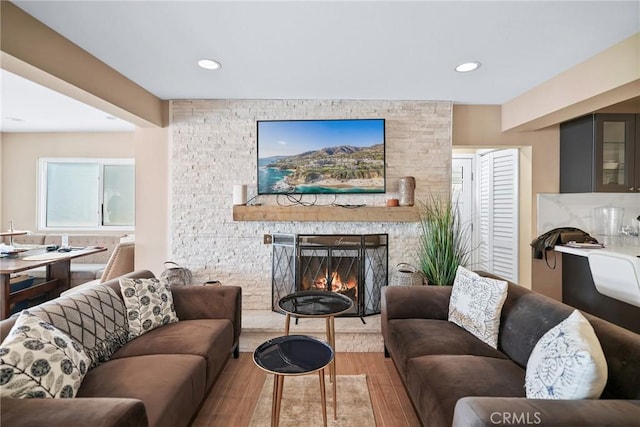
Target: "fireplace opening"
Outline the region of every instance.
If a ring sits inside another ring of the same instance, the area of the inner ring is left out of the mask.
[[[349,316],[363,316],[380,313],[380,303],[381,287],[387,285],[387,234],[365,235],[305,235],[273,234],[272,309],[279,312],[278,301],[290,293],[307,290],[317,290],[339,293],[348,297],[354,302],[353,308],[342,315]]]

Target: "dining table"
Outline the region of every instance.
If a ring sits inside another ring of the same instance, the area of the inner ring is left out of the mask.
[[[61,251],[44,248],[31,249],[20,253],[16,256],[8,256],[0,258],[0,321],[10,316],[12,305],[45,294],[49,300],[55,298],[62,292],[70,288],[71,261],[76,258],[86,256],[105,251],[108,249],[100,246],[65,249]],[[44,281],[11,293],[11,278],[18,273],[25,272],[38,267],[46,267],[46,275]]]

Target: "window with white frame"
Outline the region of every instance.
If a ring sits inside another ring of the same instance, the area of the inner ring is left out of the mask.
[[[133,230],[135,218],[135,168],[134,159],[56,158],[40,158],[39,163],[39,201],[38,205],[40,229],[114,229]]]

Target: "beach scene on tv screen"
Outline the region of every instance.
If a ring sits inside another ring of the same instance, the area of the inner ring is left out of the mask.
[[[356,119],[350,120],[274,121],[258,121],[258,193],[266,194],[306,193],[310,194],[327,193],[383,193],[385,188],[384,177],[384,119]]]

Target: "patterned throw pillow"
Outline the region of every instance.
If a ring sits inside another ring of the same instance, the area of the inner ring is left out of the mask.
[[[536,399],[595,399],[599,398],[606,384],[608,376],[606,359],[598,339],[592,327],[588,321],[577,309],[570,316],[543,335],[535,346],[527,362],[525,382],[526,392],[526,397]]]
[[[51,324],[68,335],[82,345],[91,359],[90,369],[109,359],[115,351],[128,342],[129,331],[124,304],[120,298],[114,290],[104,285],[96,285],[75,291],[64,296],[29,309],[32,314]]]
[[[174,308],[172,295],[169,283],[163,278],[159,279],[155,278],[134,279],[130,278],[120,278],[120,284],[121,290],[126,308],[131,339],[143,334],[159,326],[178,321],[178,319]]]
[[[483,277],[459,265],[457,271],[452,290],[449,307],[448,320],[463,328],[484,342],[497,349],[501,310],[506,299],[508,286],[506,281]]]
[[[0,397],[21,398],[71,398],[75,396],[88,369],[90,359],[81,345],[57,328],[24,310],[0,347]]]

